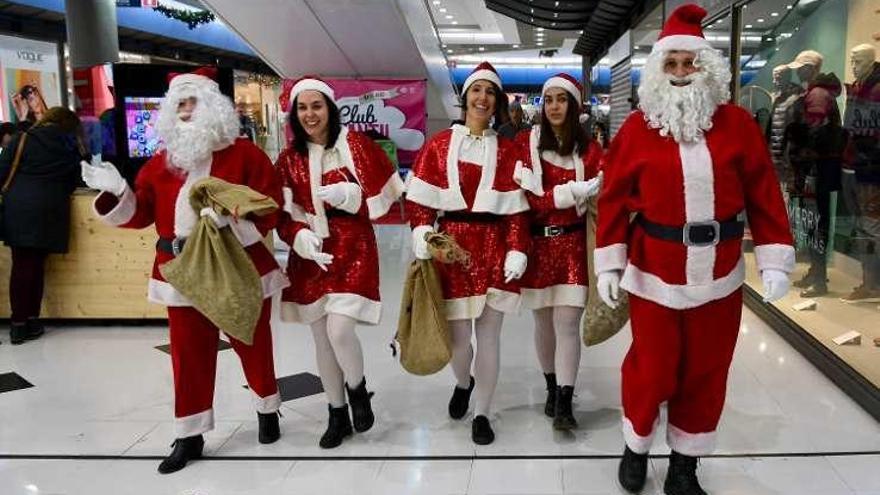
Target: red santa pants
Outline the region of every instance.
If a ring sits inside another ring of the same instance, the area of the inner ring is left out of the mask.
[[[217,360],[218,328],[193,307],[168,307],[171,351],[175,394],[175,432],[178,439],[201,434],[214,428],[213,401]],[[247,382],[255,397],[256,410],[261,413],[270,413],[278,410],[281,403],[274,371],[272,340],[270,325],[271,299],[265,299],[253,338],[253,344],[249,346],[229,336],[230,343],[240,359]]]
[[[691,309],[676,310],[630,294],[630,306],[633,341],[622,366],[622,399],[624,414],[623,427],[625,440],[630,449],[637,453],[648,453],[658,419],[659,405],[668,402],[667,444],[674,450],[685,455],[698,456],[710,453],[714,448],[715,432],[724,404],[728,372],[739,330],[742,310],[742,290],[738,289],[730,295]]]

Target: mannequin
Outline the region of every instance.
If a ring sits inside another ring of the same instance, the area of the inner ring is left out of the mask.
[[[800,198],[801,207],[806,208],[805,200],[815,198],[816,226],[807,225],[812,231],[808,233],[810,260],[810,268],[806,275],[792,285],[803,289],[800,297],[814,297],[827,294],[827,265],[826,260],[830,221],[830,193],[840,189],[840,165],[842,160],[843,140],[840,114],[836,99],[842,89],[839,79],[833,74],[822,74],[821,69],[824,56],[814,50],[806,50],[801,52],[789,66],[806,86],[803,98],[803,115],[792,127],[789,137],[793,141],[789,151],[789,158],[795,173],[795,192]]]
[[[790,164],[785,155],[785,149],[787,145],[786,136],[786,130],[795,120],[800,119],[803,110],[802,103],[803,88],[791,81],[792,70],[786,63],[774,68],[772,73],[774,88],[770,122],[766,131],[766,136],[777,175],[781,184],[791,184],[793,175]]]
[[[880,101],[880,64],[876,60],[876,50],[871,44],[862,44],[853,48],[850,53],[850,62],[855,81],[847,87],[847,101],[844,125],[849,137],[847,144],[846,159],[842,175],[842,191],[847,208],[853,217],[854,225],[855,251],[859,254],[863,267],[863,283],[842,299],[848,302],[862,302],[880,299],[880,185],[880,157],[877,122],[877,106]]]

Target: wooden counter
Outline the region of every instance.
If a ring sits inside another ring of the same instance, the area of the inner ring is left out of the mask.
[[[147,302],[147,284],[153,261],[157,236],[153,226],[140,230],[113,228],[95,218],[91,206],[96,192],[79,189],[72,197],[71,220],[72,225],[69,252],[64,255],[52,255],[47,259],[45,290],[41,317],[64,319],[93,318],[124,319],[167,318],[165,307]],[[10,249],[3,245],[0,249],[0,317],[10,317],[9,298]]]

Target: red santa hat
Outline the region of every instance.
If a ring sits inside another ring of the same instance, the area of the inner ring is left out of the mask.
[[[172,72],[168,74],[169,90],[187,84],[191,84],[202,87],[209,85],[218,86],[216,81],[218,72],[216,67],[202,67],[190,73],[182,73]]]
[[[559,73],[548,79],[544,84],[542,90],[542,95],[546,93],[550,88],[560,88],[571,94],[580,107],[582,100],[583,87],[575,78],[565,73]]]
[[[335,101],[335,94],[332,88],[323,80],[315,76],[304,76],[295,82],[290,92],[289,101],[292,104],[296,97],[303,91],[317,91],[328,97],[331,101]]]
[[[674,10],[665,23],[657,42],[653,46],[652,53],[664,52],[674,50],[695,51],[712,47],[705,38],[702,29],[702,21],[707,15],[706,9],[694,4],[684,4]]]
[[[501,80],[495,68],[488,62],[484,61],[477,66],[466,79],[462,88],[462,94],[466,93],[470,85],[471,85],[478,80],[486,80],[495,84],[499,89],[503,89]]]

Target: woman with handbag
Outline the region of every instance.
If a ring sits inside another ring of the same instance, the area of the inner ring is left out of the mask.
[[[479,445],[492,443],[495,436],[488,419],[491,403],[498,377],[500,357],[500,334],[504,313],[516,312],[519,305],[519,288],[515,281],[526,271],[528,238],[526,211],[529,207],[524,192],[514,181],[513,174],[519,151],[513,141],[498,136],[490,126],[493,120],[495,129],[508,120],[507,99],[497,73],[491,65],[484,62],[471,73],[463,85],[462,102],[463,124],[456,124],[432,137],[421,151],[413,166],[407,190],[415,256],[420,259],[431,259],[425,236],[435,230],[450,235],[470,256],[470,263],[435,264],[440,277],[452,341],[452,367],[457,382],[448,407],[451,418],[460,419],[467,413],[472,390],[477,397],[472,426],[472,440]],[[471,345],[473,321],[475,322],[476,356]],[[473,360],[475,377],[471,377],[471,365]]]
[[[584,213],[587,209],[587,200],[598,193],[601,179],[598,175],[602,152],[597,142],[590,142],[578,121],[582,91],[580,84],[568,74],[560,73],[548,79],[543,86],[543,100],[541,124],[519,134],[516,140],[522,148],[526,166],[517,170],[517,178],[525,190],[531,209],[531,262],[521,282],[524,305],[533,310],[535,322],[535,346],[548,388],[544,411],[547,416],[554,418],[553,427],[558,430],[569,430],[578,427],[572,409],[573,392],[580,359],[580,321],[586,301],[588,275]]]
[[[85,153],[82,141],[82,126],[76,114],[64,107],[53,107],[28,131],[17,135],[0,157],[0,178],[3,182],[2,201],[2,239],[11,248],[12,264],[10,279],[10,296],[11,316],[10,341],[14,345],[38,338],[45,332],[39,318],[44,287],[44,266],[48,254],[67,253],[70,227],[70,197],[79,180],[81,160]]]
[[[281,238],[292,247],[289,257],[287,271],[291,284],[282,294],[282,320],[310,325],[315,342],[317,365],[328,401],[329,424],[319,443],[322,448],[336,448],[353,431],[366,432],[375,422],[370,400],[373,393],[367,391],[362,350],[355,328],[358,323],[376,325],[380,320],[379,267],[378,250],[371,220],[383,216],[403,192],[403,183],[384,151],[363,134],[349,131],[340,124],[340,113],[334,102],[334,92],[328,84],[316,78],[306,77],[296,82],[290,93],[289,124],[294,136],[291,146],[280,155],[277,165],[283,176],[286,215],[282,215],[278,231]],[[351,418],[345,398],[345,390],[351,407]]]

